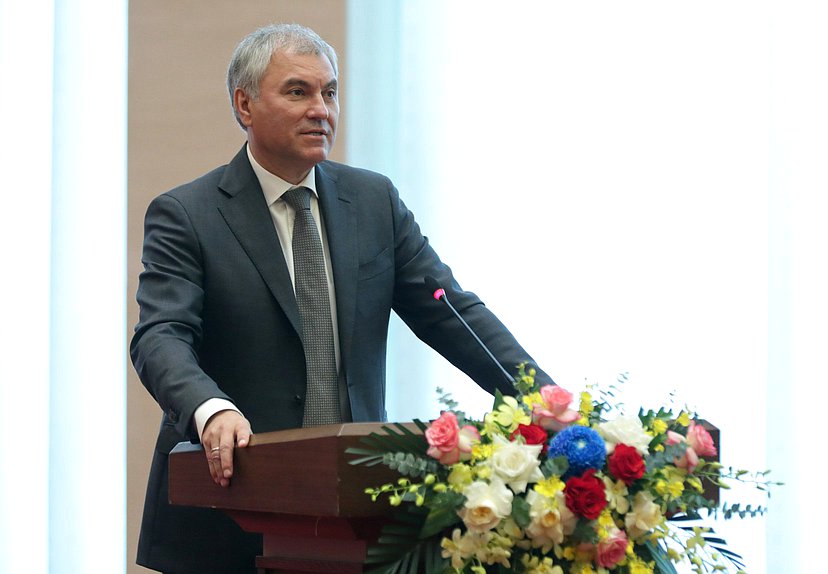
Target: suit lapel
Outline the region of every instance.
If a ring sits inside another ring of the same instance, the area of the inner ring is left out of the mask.
[[[226,169],[218,188],[226,194],[219,203],[219,210],[231,230],[256,267],[268,287],[284,311],[297,333],[301,333],[301,323],[289,273],[273,222],[260,185],[247,157],[247,148],[243,147]]]
[[[355,199],[353,190],[338,185],[334,175],[321,163],[316,168],[316,184],[331,260],[335,288],[340,346],[340,352],[345,366],[349,355],[355,318],[358,259],[358,239],[356,231]]]

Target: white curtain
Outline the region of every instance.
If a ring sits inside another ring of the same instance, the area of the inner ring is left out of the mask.
[[[739,468],[774,469],[772,476],[787,483],[768,501],[745,488],[727,492],[724,498],[770,505],[770,518],[715,525],[746,559],[750,573],[794,571],[816,559],[818,530],[800,510],[811,496],[798,477],[807,475],[804,437],[815,436],[826,382],[820,367],[826,344],[825,264],[826,172],[826,9],[819,3],[733,0],[684,3],[657,0],[576,2],[398,1],[350,0],[345,119],[349,124],[348,161],[390,174],[442,257],[453,267],[462,285],[479,293],[558,383],[576,390],[588,382],[609,386],[620,372],[630,373],[623,398],[631,409],[664,405],[672,392],[722,429],[722,462]],[[396,325],[389,374],[390,419],[436,416],[435,385],[449,389],[469,413],[482,414],[491,400]]]
[[[4,442],[0,477],[0,572],[64,573],[125,571],[125,263],[127,3],[109,0],[0,0],[0,108],[3,118],[0,134],[0,171],[5,181],[0,223],[0,432]]]

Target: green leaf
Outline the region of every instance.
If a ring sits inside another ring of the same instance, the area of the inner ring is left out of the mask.
[[[571,536],[573,540],[585,543],[598,543],[598,536],[593,525],[592,521],[584,518],[579,518],[575,528]]]
[[[445,492],[436,494],[429,502],[429,511],[418,537],[425,539],[438,534],[460,521],[457,511],[465,501],[465,497],[461,494],[449,490]]]
[[[564,456],[560,456],[552,459],[548,459],[541,465],[540,469],[544,476],[544,477],[548,478],[552,476],[563,476],[567,471],[569,466],[568,459]]]
[[[521,496],[516,496],[513,498],[511,515],[512,517],[520,528],[526,528],[531,523],[530,510],[531,507],[525,498]]]
[[[440,536],[423,539],[418,539],[418,533],[426,516],[425,510],[410,506],[406,511],[395,513],[392,522],[384,526],[379,540],[368,548],[365,563],[370,566],[364,571],[369,574],[441,574],[447,565],[447,561],[441,557]]]

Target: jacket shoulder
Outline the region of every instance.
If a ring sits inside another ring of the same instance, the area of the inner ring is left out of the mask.
[[[319,168],[323,176],[335,180],[338,184],[351,185],[355,184],[363,186],[393,187],[393,185],[388,177],[377,172],[332,161],[327,160],[319,164]]]
[[[227,164],[214,169],[207,173],[195,179],[177,186],[170,190],[162,194],[174,198],[183,203],[187,203],[203,199],[212,192],[217,190],[227,168]]]

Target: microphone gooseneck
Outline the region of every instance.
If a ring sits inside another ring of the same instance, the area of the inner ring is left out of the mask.
[[[514,379],[495,357],[489,349],[478,336],[449,301],[444,289],[440,285],[438,281],[432,276],[426,276],[424,279],[426,288],[431,292],[435,300],[442,301],[447,306],[476,342],[502,374],[510,385],[514,384]]]

